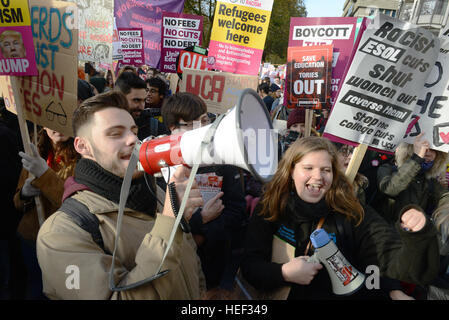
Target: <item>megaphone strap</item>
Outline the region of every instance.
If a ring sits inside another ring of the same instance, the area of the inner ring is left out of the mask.
[[[324,224],[325,218],[326,217],[322,217],[319,221],[319,222],[315,230],[321,229],[323,224]],[[311,246],[311,242],[310,239],[304,253],[304,256],[307,256]]]
[[[170,270],[165,270],[160,273],[160,269],[155,275],[145,279],[128,285],[122,286],[116,286],[114,276],[114,269],[116,253],[118,245],[118,240],[120,235],[125,204],[126,204],[129,192],[133,174],[137,165],[139,157],[140,141],[135,146],[131,155],[128,167],[125,174],[122,185],[120,193],[119,209],[117,218],[116,233],[114,245],[114,250],[112,256],[112,261],[109,276],[109,286],[110,290],[115,292],[129,290],[150,282],[166,274]]]
[[[127,201],[132,178],[134,172],[138,162],[141,143],[137,142],[134,148],[123,181],[121,189],[118,215],[117,219],[116,232],[113,255],[109,277],[109,287],[111,291],[122,291],[132,289],[144,284],[152,281],[168,273],[169,270],[161,271],[163,264],[170,249],[177,229],[182,219],[189,194],[199,167],[200,162],[198,158],[191,170],[187,186],[179,210],[178,215],[176,216],[174,225],[162,259],[155,275],[145,279],[126,286],[115,286],[114,269],[116,253],[118,245],[118,240],[120,236],[121,228],[125,205]],[[215,130],[226,114],[221,114],[209,128],[201,144],[201,150],[196,157],[201,157],[201,153],[205,146],[211,142],[213,138]]]

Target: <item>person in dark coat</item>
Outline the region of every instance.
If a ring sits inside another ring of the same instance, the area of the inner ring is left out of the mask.
[[[16,118],[5,107],[1,98],[0,107],[0,148],[3,152],[0,162],[1,171],[0,178],[2,182],[0,188],[0,202],[2,205],[2,223],[0,223],[0,300],[17,299],[24,299],[26,296],[26,271],[21,251],[19,239],[16,234],[17,228],[21,215],[14,206],[13,198],[20,174],[21,170],[21,163],[18,153],[21,149],[20,136],[19,129],[14,127],[19,125]]]
[[[265,192],[256,213],[252,217],[247,232],[244,258],[241,265],[242,274],[248,283],[271,298],[286,299],[337,299],[332,290],[331,281],[328,274],[319,263],[308,262],[308,257],[314,253],[313,247],[308,245],[311,233],[318,228],[322,228],[329,233],[344,256],[359,272],[364,272],[368,266],[374,266],[378,268],[380,276],[420,284],[428,284],[437,276],[439,264],[438,242],[436,228],[418,206],[410,206],[403,209],[395,226],[396,231],[369,207],[363,207],[357,199],[349,182],[338,168],[337,151],[330,141],[317,137],[308,137],[300,139],[293,143],[284,155],[272,180],[267,184]],[[362,290],[346,298],[353,299],[366,298],[372,294],[366,290]],[[281,256],[279,248],[283,249],[286,254]]]
[[[238,249],[243,247],[243,236],[247,226],[246,204],[242,182],[243,176],[240,175],[239,168],[229,165],[215,165],[199,168],[197,177],[212,174],[216,175],[215,179],[222,179],[221,191],[205,202],[204,206],[193,213],[190,223],[191,230],[198,247],[198,252],[206,279],[206,285],[209,292],[217,289],[230,291],[233,287],[234,277],[237,271],[240,258],[238,254]],[[166,125],[174,135],[179,133],[208,125],[210,121],[207,113],[207,106],[201,98],[190,93],[177,93],[166,99],[162,108],[162,116]]]
[[[269,94],[270,92],[270,85],[266,83],[263,83],[259,85],[258,89],[259,95],[262,99],[266,107],[269,114],[270,114],[272,107],[273,101],[274,103],[274,98]]]
[[[437,207],[445,204],[449,204],[449,194],[447,188],[441,185],[437,179],[439,175],[445,174],[447,159],[447,153],[430,149],[428,140],[422,139],[422,134],[416,137],[413,145],[404,142],[398,145],[395,154],[396,164],[387,163],[379,167],[377,174],[378,189],[384,196],[382,209],[379,210],[386,220],[392,223],[397,220],[398,215],[404,206],[411,204],[419,205],[430,216]]]

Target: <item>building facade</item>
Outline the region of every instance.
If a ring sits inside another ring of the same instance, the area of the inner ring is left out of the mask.
[[[368,16],[372,16],[380,13],[388,15],[392,17],[397,17],[398,10],[400,6],[400,0],[346,0],[344,4],[343,12],[343,16],[364,17]]]
[[[428,29],[437,35],[441,29],[447,24],[449,14],[448,5],[449,0],[402,0],[399,9],[399,18],[402,20],[407,21],[425,28]]]

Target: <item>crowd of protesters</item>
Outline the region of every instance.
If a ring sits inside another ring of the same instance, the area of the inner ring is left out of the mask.
[[[2,160],[4,176],[1,195],[5,213],[1,236],[0,299],[236,299],[252,297],[276,298],[283,289],[283,299],[380,299],[404,300],[449,299],[449,193],[446,175],[448,155],[430,148],[429,142],[417,135],[414,144],[401,143],[393,156],[368,150],[353,182],[345,176],[355,146],[332,142],[322,136],[331,110],[314,110],[310,132],[306,132],[305,109],[287,109],[283,97],[284,83],[280,76],[262,78],[257,89],[265,108],[278,129],[278,168],[271,181],[264,184],[247,171],[231,165],[218,165],[200,168],[199,175],[215,175],[223,179],[221,192],[205,202],[195,181],[188,195],[183,219],[188,225],[178,229],[171,240],[171,232],[178,211],[172,203],[181,202],[188,187],[190,170],[181,165],[167,181],[140,171],[133,175],[126,205],[120,217],[120,191],[132,152],[137,142],[153,137],[180,133],[211,124],[217,115],[209,113],[205,103],[200,97],[171,88],[167,77],[156,69],[125,66],[116,74],[98,71],[90,64],[78,70],[78,107],[73,116],[73,138],[48,128],[39,128],[31,139],[32,154],[25,153],[16,119],[2,104],[0,123],[0,140],[5,151]],[[310,234],[320,226],[332,235],[335,243],[354,267],[364,272],[367,266],[374,265],[380,269],[380,287],[373,290],[364,289],[343,298],[333,295],[330,277],[321,264],[307,261],[315,249],[308,244]],[[275,236],[282,239],[294,248],[294,256],[281,263],[273,261]],[[72,276],[70,266],[79,269],[79,279],[67,280]],[[38,209],[41,205],[45,222],[39,221]],[[172,239],[172,246],[168,253],[163,252]]]

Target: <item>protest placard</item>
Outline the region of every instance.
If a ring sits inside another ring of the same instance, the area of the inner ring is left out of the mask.
[[[177,58],[182,50],[188,47],[197,46],[201,46],[202,41],[203,17],[189,14],[180,14],[169,12],[164,12],[162,18],[161,47],[161,58],[160,69],[162,72],[177,73]]]
[[[431,32],[408,23],[383,15],[379,15],[369,24],[367,29],[364,33],[340,91],[326,126],[324,135],[331,139],[340,138],[359,143],[365,144],[372,148],[389,152],[393,152],[403,137],[410,120],[420,93],[436,60],[440,46],[439,41]]]
[[[290,108],[303,107],[317,109],[321,109],[323,105],[328,105],[331,95],[331,80],[333,45],[323,45],[321,46],[289,47],[287,57],[287,73],[286,82],[287,106]]]
[[[142,29],[136,28],[118,28],[118,35],[120,46],[118,53],[123,56],[118,62],[118,67],[119,69],[126,65],[130,65],[138,67],[144,65],[144,55],[143,38],[143,34]]]
[[[145,64],[154,67],[158,68],[159,66],[161,54],[161,28],[162,14],[164,11],[169,12],[181,13],[184,6],[184,0],[160,0],[156,1],[138,0],[128,1],[130,0],[115,0],[114,11],[114,15],[116,19],[116,24],[118,28],[142,28],[143,32],[144,44]]]
[[[422,139],[429,140],[432,149],[445,152],[449,152],[449,62],[449,26],[442,30],[440,34],[440,40],[441,44],[437,60],[432,69],[417,102],[411,121],[404,135],[404,142],[413,143],[416,136],[423,132]]]
[[[191,69],[202,70],[208,70],[207,65],[207,56],[208,50],[197,46],[192,46],[194,47],[189,47],[179,53],[177,60],[177,70],[178,76],[182,79],[183,70],[187,68]]]
[[[37,75],[37,70],[34,50],[30,23],[31,24],[28,4],[28,0],[21,0],[9,1],[0,1],[0,75]]]
[[[118,37],[118,32],[115,20],[115,16],[113,20],[113,25],[112,44],[112,59],[113,61],[117,61],[123,58],[123,55],[120,53],[118,52],[121,52],[119,36]]]
[[[25,118],[39,125],[50,128],[69,136],[73,136],[71,123],[73,111],[77,106],[77,81],[78,31],[75,27],[75,18],[77,14],[77,8],[75,4],[52,0],[30,0],[31,27],[36,56],[36,60],[38,72],[37,76],[24,76],[18,77],[19,95]],[[8,98],[7,109],[17,114],[14,97],[8,87],[12,85],[7,78],[2,83],[2,94]]]
[[[78,54],[79,60],[110,64],[112,63],[112,46],[113,24],[113,0],[73,0],[73,2],[77,3],[79,15],[79,37]]]
[[[331,89],[331,98],[326,106],[322,107],[330,109],[334,102],[342,82],[346,68],[350,63],[354,45],[357,46],[365,27],[363,19],[354,17],[303,17],[305,18],[292,17],[290,21],[289,47],[313,46],[324,45],[333,45],[333,61]],[[288,101],[284,100],[285,104]]]
[[[209,46],[208,63],[210,69],[215,69],[239,74],[252,75],[258,74],[269,24],[273,2],[273,0],[235,1],[237,0],[221,0],[216,3],[213,26]]]
[[[179,92],[189,92],[199,96],[204,100],[207,106],[208,112],[219,114],[225,113],[229,109],[235,106],[241,93],[244,89],[249,88],[256,90],[258,83],[257,76],[237,75],[231,73],[207,71],[189,69],[185,69],[183,75],[183,79],[180,83]]]

